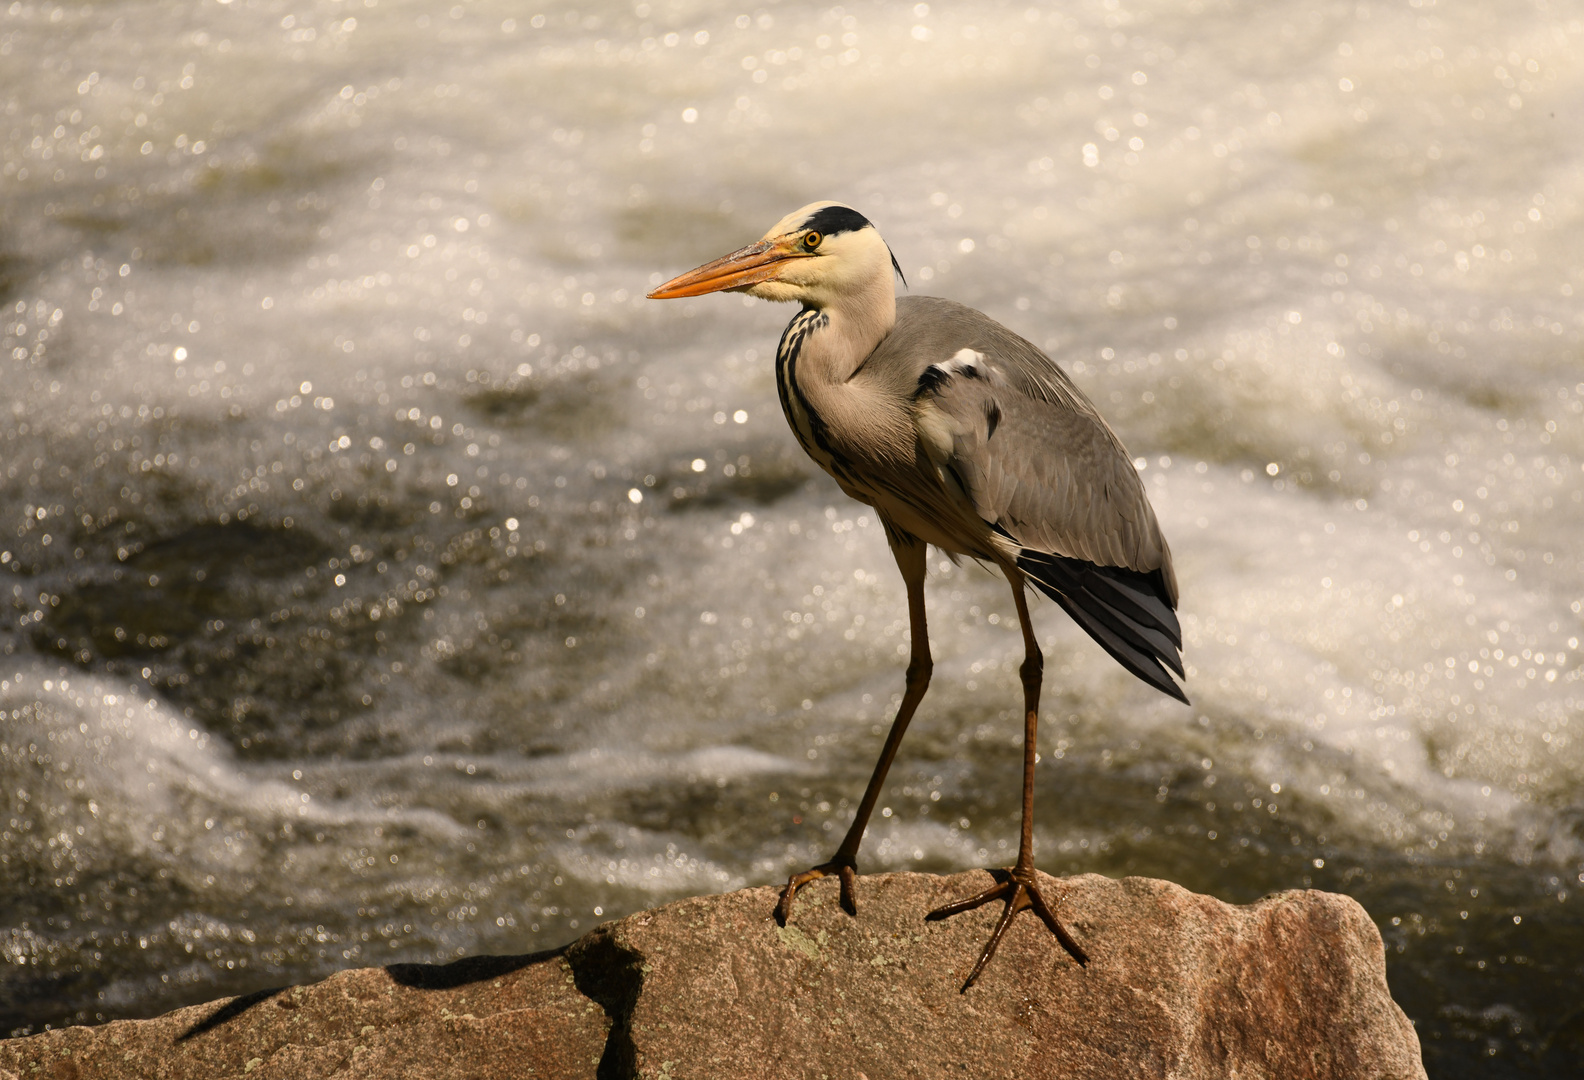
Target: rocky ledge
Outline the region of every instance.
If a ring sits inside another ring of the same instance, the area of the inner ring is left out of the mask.
[[[186,1008],[155,1019],[65,1029],[0,1043],[0,1080],[119,1078],[293,1080],[335,1076],[423,1078],[714,1078],[803,1077],[1230,1078],[1424,1078],[1417,1036],[1386,987],[1382,939],[1363,909],[1350,898],[1316,891],[1290,891],[1237,907],[1150,878],[1043,878],[1042,887],[1091,959],[1086,969],[1071,961],[1031,912],[1018,917],[984,976],[966,993],[959,991],[999,913],[999,903],[943,922],[925,923],[929,909],[987,886],[988,874],[974,872],[948,877],[894,873],[859,878],[856,919],[838,908],[835,882],[820,882],[801,893],[792,925],[779,928],[770,916],[777,892],[769,887],[689,899],[602,925],[563,950],[526,956],[473,958],[442,966],[407,964],[342,972],[322,981]]]

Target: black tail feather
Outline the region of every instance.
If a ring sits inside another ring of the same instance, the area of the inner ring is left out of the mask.
[[[1180,626],[1172,608],[1155,590],[1165,591],[1156,581],[1159,572],[1146,575],[1110,567],[1092,566],[1092,572],[1083,578],[1084,587],[1102,597],[1132,620],[1162,633],[1175,649],[1181,650]]]
[[[1127,670],[1159,690],[1187,704],[1187,695],[1162,666],[1162,661],[1181,677],[1186,676],[1180,659],[1181,631],[1158,571],[1150,574],[1024,549],[1016,563],[1041,591],[1053,599],[1098,643]]]

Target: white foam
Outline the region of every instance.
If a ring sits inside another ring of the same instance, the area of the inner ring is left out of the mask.
[[[428,833],[439,842],[465,833],[448,818],[429,811],[391,812],[357,799],[317,798],[303,786],[279,778],[280,767],[244,766],[227,747],[157,699],[103,678],[31,664],[11,664],[0,684],[0,709],[4,709],[7,753],[2,758],[8,784],[28,792],[32,817],[50,822],[58,845],[84,868],[129,856],[151,873],[155,866],[208,888],[221,876],[267,873],[262,835],[276,830],[400,826]]]

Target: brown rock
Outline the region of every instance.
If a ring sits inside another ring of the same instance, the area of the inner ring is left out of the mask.
[[[1314,891],[1283,893],[1240,908],[1149,879],[1043,878],[1042,886],[1092,960],[1085,969],[1072,962],[1031,914],[1019,916],[987,971],[968,993],[958,992],[999,913],[999,904],[935,924],[922,920],[930,908],[985,887],[988,876],[979,871],[947,878],[902,873],[859,878],[856,919],[836,907],[834,883],[819,882],[800,896],[791,926],[780,928],[770,918],[776,890],[764,888],[691,899],[601,926],[559,953],[344,972],[321,983],[178,1011],[155,1020],[70,1029],[0,1044],[0,1077],[280,1077],[478,1077],[509,1076],[689,1078],[818,1077],[1218,1078],[1423,1078],[1417,1037],[1386,989],[1382,940],[1362,908],[1349,898]]]
[[[601,1008],[578,991],[561,951],[528,956],[471,958],[443,966],[408,964],[340,972],[316,984],[272,990],[174,1011],[156,1019],[67,1028],[0,1043],[0,1080],[218,1080],[235,1076],[254,1080],[313,1080],[320,1077],[441,1078],[593,1077],[611,1025]]]

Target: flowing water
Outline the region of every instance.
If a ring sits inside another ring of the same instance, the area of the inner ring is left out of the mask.
[[[1160,875],[1235,902],[1306,885],[1356,896],[1383,931],[1392,990],[1416,1023],[1432,1076],[1553,1076],[1584,1061],[1584,540],[1584,7],[1569,3],[1080,1],[1065,5],[531,4],[413,0],[147,0],[66,6],[17,0],[0,19],[0,1032],[136,1015],[357,966],[555,947],[610,917],[687,895],[777,881],[827,854],[846,825],[901,688],[907,643],[904,593],[876,520],[802,457],[778,409],[770,358],[790,310],[735,296],[647,302],[652,284],[750,240],[796,205],[837,197],[877,222],[914,290],[977,305],[1058,357],[1131,448],[1178,561],[1191,709],[1131,679],[1048,602],[1035,610],[1047,662],[1036,836],[1044,870]],[[863,869],[951,870],[1010,861],[1018,810],[1020,645],[1009,590],[984,569],[931,557],[934,679],[861,856]]]

